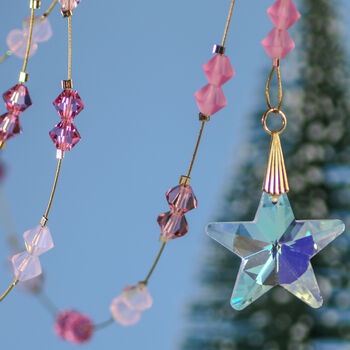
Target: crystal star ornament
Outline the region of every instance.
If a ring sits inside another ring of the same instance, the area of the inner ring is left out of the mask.
[[[323,302],[310,260],[315,255],[325,247],[345,230],[345,224],[339,220],[296,220],[286,194],[279,197],[278,202],[274,204],[269,194],[263,193],[255,219],[251,222],[231,222],[209,223],[206,229],[208,235],[222,245],[240,257],[242,260],[231,299],[231,306],[237,310],[242,310],[259,298],[275,286],[280,285],[305,303],[314,308],[320,307]]]

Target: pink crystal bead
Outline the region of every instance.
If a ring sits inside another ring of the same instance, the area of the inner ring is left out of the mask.
[[[84,109],[84,105],[77,91],[68,89],[62,92],[56,99],[53,103],[56,109],[63,120],[69,120],[73,119]]]
[[[185,213],[196,208],[197,206],[197,200],[194,194],[190,185],[184,186],[186,185],[179,185],[173,188],[172,188],[166,193],[166,197],[169,204],[171,208],[174,208],[179,209],[184,213]]]
[[[73,10],[77,7],[80,2],[80,0],[59,0],[59,2],[61,5],[62,6],[62,10]]]
[[[128,286],[123,290],[122,297],[123,297],[125,302],[130,309],[136,310],[142,312],[152,307],[153,301],[152,297],[149,292],[146,286],[145,286],[141,284],[140,285],[134,286]]]
[[[53,241],[50,232],[49,228],[47,226],[43,227],[39,225],[31,230],[26,231],[23,235],[27,251],[33,255],[38,256],[48,251],[54,247]]]
[[[226,55],[217,54],[208,62],[202,67],[210,84],[220,86],[224,84],[234,76],[235,74],[229,59]]]
[[[267,36],[262,42],[262,44],[269,56],[273,59],[283,59],[294,49],[295,45],[292,39],[286,30],[281,30],[274,28]]]
[[[23,30],[15,29],[11,31],[10,32],[7,37],[7,44],[10,51],[18,57],[23,59],[25,57],[27,46],[27,41],[28,39],[26,34]],[[29,56],[30,57],[34,55],[38,47],[37,43],[34,40],[31,44],[31,46]]]
[[[26,251],[16,255],[12,257],[11,261],[13,265],[14,273],[17,280],[21,282],[31,279],[41,274],[42,272],[39,257],[31,255]]]
[[[0,117],[0,142],[5,142],[12,137],[21,133],[21,128],[18,116],[14,115],[10,113],[7,113],[1,116]]]
[[[54,325],[54,329],[57,335],[67,341],[74,343],[84,343],[91,339],[94,329],[93,323],[89,317],[78,312],[69,310],[70,311],[64,311],[59,313],[57,317]]]
[[[283,29],[285,30],[291,27],[301,16],[299,12],[294,4],[292,0],[277,0],[267,11],[269,16],[274,25],[278,29]]]
[[[130,308],[123,297],[119,296],[119,297],[115,298],[112,303],[110,307],[110,310],[115,321],[119,323],[124,326],[130,326],[135,324],[138,323],[141,317],[141,312],[137,310],[133,309]]]
[[[161,229],[161,241],[166,241],[184,236],[188,231],[188,226],[187,221],[184,215],[180,212],[172,211],[159,215],[157,220],[159,225]]]
[[[81,140],[81,136],[75,126],[72,122],[61,121],[60,123],[56,124],[54,128],[50,132],[49,134],[57,149],[64,151],[69,151]]]
[[[196,100],[201,113],[205,115],[209,115],[209,116],[213,115],[227,105],[227,102],[221,87],[214,85],[209,84],[204,87],[196,92],[195,95]]]
[[[34,19],[34,24],[33,28],[32,41],[35,42],[44,42],[49,40],[52,36],[52,30],[50,22],[48,18],[44,18],[41,16],[36,16]],[[29,35],[30,17],[26,17],[23,22],[23,26],[25,35],[26,37]]]
[[[26,86],[22,84],[18,84],[13,87],[3,94],[3,98],[8,111],[15,115],[19,115],[20,114],[30,106],[32,105],[32,103],[28,90]]]

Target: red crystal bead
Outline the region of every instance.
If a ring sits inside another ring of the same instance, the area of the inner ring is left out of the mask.
[[[159,215],[157,220],[159,225],[161,229],[161,240],[164,241],[181,237],[185,235],[188,231],[188,226],[186,218],[183,214],[172,210],[172,211]]]
[[[12,137],[21,133],[21,128],[18,116],[10,113],[7,113],[1,116],[0,117],[0,142],[5,142]]]
[[[75,90],[71,90],[67,89],[62,92],[56,99],[53,103],[56,109],[63,120],[72,120],[84,109],[84,105],[77,91]]]
[[[57,149],[64,151],[70,151],[81,139],[81,137],[73,122],[61,121],[60,123],[56,124],[54,128],[49,132],[49,134],[55,145]]]
[[[15,115],[19,115],[20,114],[26,109],[30,106],[32,105],[32,103],[28,90],[26,86],[22,84],[17,84],[9,90],[3,94],[3,98],[8,111]]]
[[[185,213],[196,208],[197,206],[197,200],[194,194],[190,185],[184,186],[186,185],[179,185],[173,188],[172,188],[166,193],[166,197],[169,204],[171,208],[175,208],[180,210],[184,213]]]

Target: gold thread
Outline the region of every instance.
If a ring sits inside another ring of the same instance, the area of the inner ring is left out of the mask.
[[[22,70],[25,74],[27,66],[30,52],[32,37],[33,30],[34,18],[35,9],[33,8],[32,7],[31,12],[30,23],[28,39],[27,43],[27,47],[24,61]]]
[[[230,23],[231,21],[233,11],[235,3],[235,0],[232,0],[228,16],[224,32],[222,42],[221,46],[222,45],[224,48],[226,40]]]
[[[68,19],[68,80],[71,80],[72,58],[72,31],[71,20],[71,16],[69,16]]]
[[[148,274],[145,280],[138,283],[145,285],[145,286],[147,285],[149,280],[153,273],[155,268],[156,267],[163,252],[166,244],[166,242],[164,242],[161,247],[159,252]]]
[[[18,282],[17,278],[16,280],[15,278],[14,280],[5,292],[0,298],[0,302],[2,302],[7,296],[16,285]]]
[[[281,77],[280,67],[278,64],[277,66],[273,65],[271,72],[270,72],[266,86],[266,99],[269,109],[273,109],[274,108],[280,110],[282,105],[283,99],[283,91]],[[270,87],[273,75],[274,75],[275,69],[277,74],[278,86],[279,98],[277,107],[273,107],[271,104],[270,93]]]
[[[48,9],[42,16],[44,18],[46,18],[51,12],[55,6],[57,4],[58,0],[54,0],[53,2]]]

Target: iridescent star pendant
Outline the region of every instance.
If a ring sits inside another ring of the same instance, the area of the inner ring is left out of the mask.
[[[208,235],[222,245],[240,257],[242,260],[231,299],[231,306],[237,310],[242,310],[275,286],[279,285],[313,308],[318,308],[322,306],[323,301],[310,260],[315,255],[331,242],[345,230],[345,224],[339,220],[296,220],[286,194],[281,195],[276,203],[272,203],[272,198],[268,193],[263,193],[254,221],[250,222],[232,222],[208,223],[206,230]]]

